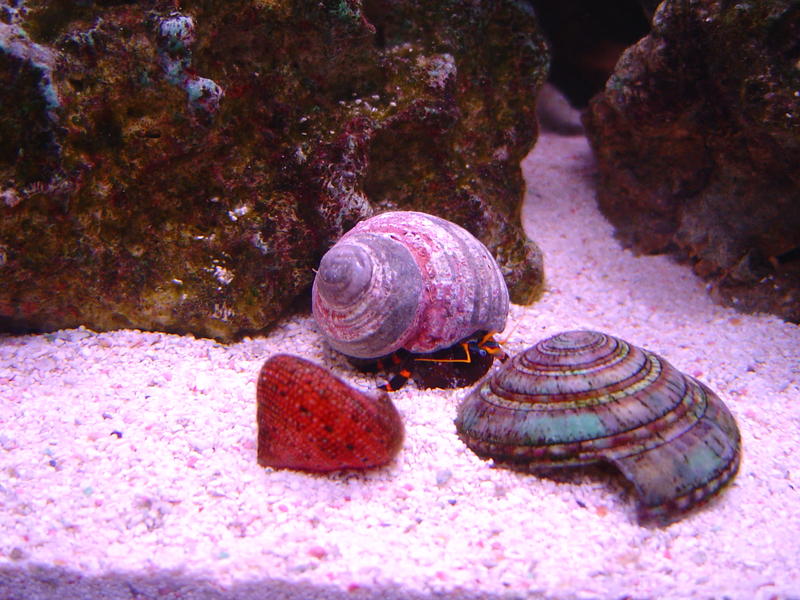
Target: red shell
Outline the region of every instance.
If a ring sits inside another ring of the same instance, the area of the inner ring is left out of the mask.
[[[262,466],[320,472],[351,468],[355,469],[381,466],[389,462],[398,452],[402,444],[404,427],[398,412],[385,393],[372,396],[354,389],[322,367],[299,357],[279,353],[268,359],[261,368],[257,385],[258,463]]]

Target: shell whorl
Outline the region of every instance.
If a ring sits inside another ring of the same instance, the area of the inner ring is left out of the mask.
[[[476,388],[460,404],[455,424],[460,437],[478,456],[531,469],[609,462],[617,466],[634,486],[641,500],[640,516],[645,519],[660,518],[686,509],[717,492],[736,472],[740,457],[740,437],[734,418],[717,395],[699,381],[678,371],[662,357],[609,335],[590,331],[568,331],[544,340],[515,357]]]
[[[360,223],[344,236],[322,259],[312,292],[312,307],[316,321],[332,346],[346,355],[363,358],[375,358],[403,348],[413,352],[426,353],[445,348],[479,330],[499,331],[504,328],[509,303],[507,288],[497,265],[487,248],[463,228],[438,217],[410,211],[384,213]]]
[[[404,246],[393,240],[366,232],[342,240],[322,258],[312,293],[314,314],[324,333],[334,348],[350,356],[370,358],[387,354],[401,347],[406,342],[402,334],[411,330],[418,317],[418,307],[423,288],[422,278],[411,254]]]

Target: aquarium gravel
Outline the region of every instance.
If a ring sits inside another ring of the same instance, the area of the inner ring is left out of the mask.
[[[97,333],[80,328],[41,335],[0,337],[0,599],[316,599],[685,598],[786,599],[800,596],[800,328],[768,315],[745,315],[712,303],[703,282],[687,267],[660,256],[637,257],[620,247],[594,202],[595,167],[585,138],[544,135],[523,165],[529,188],[522,220],[544,253],[548,289],[533,306],[513,306],[503,347],[512,354],[557,331],[580,328],[604,330],[658,353],[717,392],[735,415],[742,433],[743,462],[737,478],[712,503],[664,529],[637,525],[633,494],[614,473],[596,469],[542,477],[493,468],[476,457],[456,437],[452,418],[464,390],[420,391],[411,383],[391,396],[405,421],[406,439],[398,458],[387,467],[369,472],[314,475],[261,468],[256,464],[255,381],[262,362],[275,352],[291,352],[319,362],[356,385],[372,389],[381,379],[353,372],[344,359],[326,347],[307,314],[285,318],[269,334],[228,345],[194,337],[132,331]]]

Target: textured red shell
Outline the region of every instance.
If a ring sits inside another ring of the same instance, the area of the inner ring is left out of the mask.
[[[385,393],[372,395],[356,390],[323,368],[307,360],[292,355],[278,354],[268,359],[261,368],[257,384],[258,463],[262,466],[317,472],[326,472],[344,469],[361,469],[381,466],[391,461],[398,452],[402,444],[404,430],[400,415]]]

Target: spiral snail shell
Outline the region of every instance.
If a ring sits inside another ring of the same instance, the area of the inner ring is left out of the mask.
[[[735,420],[721,400],[701,382],[679,371],[661,357],[610,335],[591,331],[567,331],[546,339],[518,355],[475,388],[460,404],[455,422],[459,437],[481,458],[491,458],[500,465],[529,470],[605,462],[615,465],[632,484],[639,498],[639,518],[643,521],[670,522],[717,493],[736,473],[740,459],[740,436]]]
[[[261,368],[257,384],[257,420],[258,430],[257,461],[262,466],[317,472],[325,472],[343,469],[361,469],[380,466],[390,462],[402,445],[404,428],[399,413],[385,393],[370,395],[353,388],[323,368],[309,361],[292,355],[278,354],[268,359]]]
[[[503,331],[509,304],[508,291],[498,266],[487,248],[466,230],[453,223],[428,214],[408,211],[385,212],[359,223],[323,256],[312,288],[312,310],[320,329],[332,347],[346,355],[361,358],[375,358],[387,355],[401,348],[413,353],[430,353],[448,347],[478,331]]]

